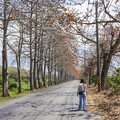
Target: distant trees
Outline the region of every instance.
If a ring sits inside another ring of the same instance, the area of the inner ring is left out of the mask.
[[[30,90],[33,90],[38,88],[45,87],[47,86],[46,81],[48,79],[49,86],[50,85],[57,84],[71,79],[72,76],[77,77],[79,73],[77,71],[79,70],[76,68],[77,62],[77,57],[76,55],[77,51],[76,46],[77,48],[76,40],[73,36],[72,34],[67,33],[65,29],[67,28],[67,21],[64,22],[64,26],[63,26],[59,23],[58,16],[59,16],[63,13],[63,9],[59,3],[59,1],[53,1],[55,2],[48,1],[28,0],[30,1],[23,0],[15,1],[5,0],[0,3],[2,5],[1,9],[2,13],[0,25],[3,26],[1,32],[3,33],[3,53],[2,51],[3,59],[3,71],[2,69],[3,77],[2,75],[3,81],[3,96],[5,97],[9,96],[8,87],[8,79],[7,50],[7,46],[9,47],[9,51],[12,57],[12,59],[16,61],[17,65],[17,73],[19,80],[19,93],[23,92],[22,91],[21,64],[26,61],[29,64],[30,68],[30,77],[29,75],[30,83]],[[46,73],[48,73],[48,77],[47,79],[46,77]],[[3,21],[3,25],[2,24]]]

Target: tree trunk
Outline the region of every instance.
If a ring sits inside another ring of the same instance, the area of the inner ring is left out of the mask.
[[[41,87],[40,78],[41,80],[40,76],[40,72],[38,66],[37,69],[37,74],[38,84],[38,88],[42,88]]]
[[[60,71],[58,69],[58,85],[60,82]]]
[[[50,86],[52,82],[51,81],[51,73],[50,69],[51,71],[50,66],[50,47],[49,49],[49,53],[47,66],[48,68],[48,82],[49,86]]]
[[[46,86],[46,56],[44,62],[44,66],[43,79],[43,84],[45,88]]]
[[[67,73],[65,73],[65,83],[67,80]]]
[[[63,81],[63,71],[61,69],[60,76],[60,83],[64,82]]]
[[[41,69],[40,71],[40,65],[38,65],[37,69],[37,73],[38,83],[38,87],[41,88],[43,87],[41,79],[41,71],[40,73]]]
[[[48,64],[48,84],[50,87],[51,83],[51,76],[49,62]]]
[[[54,80],[56,86],[57,84],[56,73],[56,66],[55,64],[54,75]]]
[[[19,83],[19,93],[22,93],[22,87],[21,74],[21,70],[20,66],[21,65],[17,66],[18,73]]]
[[[34,82],[34,88],[37,89],[37,85],[36,76],[36,67],[37,67],[36,63],[37,65],[36,61],[37,47],[37,4],[36,6],[36,14],[35,27],[35,42],[34,40],[35,44],[34,48],[35,46],[34,51],[35,49],[34,54],[34,72],[33,76]]]
[[[22,87],[21,74],[21,55],[22,51],[23,39],[23,33],[24,29],[23,31],[23,25],[21,24],[20,34],[20,38],[18,48],[18,57],[16,54],[17,66],[18,73],[19,83],[19,93],[22,93]]]
[[[30,23],[30,90],[34,90],[34,86],[33,83],[34,85],[33,80],[33,65],[32,52],[32,13],[33,15],[32,10],[32,1],[31,4],[31,10]]]
[[[37,75],[38,83],[38,87],[41,88],[42,86],[41,76],[41,72],[40,68],[41,70],[40,63],[40,49],[39,44],[38,45],[38,49],[36,50],[38,50],[37,55]],[[39,41],[41,40],[38,39],[38,44],[39,43]]]
[[[34,64],[33,77],[34,85],[34,89],[37,89],[37,85],[36,76],[36,59],[37,49],[36,40],[35,43],[35,47],[34,60]],[[35,39],[36,39],[36,38],[35,37]]]
[[[42,44],[43,44],[41,40],[40,54],[40,64],[39,69],[40,67],[40,74],[42,80],[43,78],[43,51],[42,46],[43,48]]]
[[[110,52],[108,56],[108,58],[106,58],[107,56],[107,54],[104,55],[103,64],[103,66],[101,74],[101,86],[103,90],[104,88],[105,78],[106,78],[109,68],[112,58],[112,52]]]
[[[89,72],[89,85],[91,85],[91,73],[92,69],[90,67]]]
[[[6,19],[7,8],[7,4],[8,0],[4,0],[4,15],[3,28],[4,28],[3,33],[4,31],[3,38],[3,44],[2,57],[2,61],[3,59],[2,64],[2,73],[3,87],[3,97],[7,97],[10,96],[8,90],[8,68],[7,53],[7,29],[8,21],[6,20],[7,18]]]
[[[18,53],[20,55],[16,56],[16,60],[17,60],[18,79],[19,79],[19,91],[17,92],[22,93],[22,81],[21,81],[21,53],[20,50],[19,50],[19,53]],[[20,46],[19,46],[20,47]],[[19,49],[20,49],[20,48]]]
[[[113,54],[115,54],[115,52],[117,48],[120,43],[120,33],[119,36],[116,40],[113,46],[111,46],[109,54],[104,53],[106,54],[104,54],[103,65],[101,75],[101,81],[102,89],[104,89],[105,78],[106,78],[109,68],[112,58]]]
[[[53,61],[51,59],[50,68],[50,76],[51,82],[51,86],[53,86],[53,78],[52,74],[53,66]]]

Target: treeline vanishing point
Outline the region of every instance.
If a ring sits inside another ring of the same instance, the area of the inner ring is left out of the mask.
[[[76,51],[76,44],[75,39],[72,34],[69,33],[64,30],[67,25],[64,25],[64,27],[61,27],[59,21],[57,19],[63,11],[63,9],[59,3],[60,2],[55,2],[36,0],[6,0],[2,1],[2,0],[0,2],[0,9],[1,13],[0,18],[0,26],[2,35],[1,38],[3,42],[2,57],[3,60],[2,67],[3,93],[3,97],[9,96],[8,85],[8,75],[9,77],[8,68],[8,63],[7,54],[8,50],[10,55],[11,53],[11,59],[17,63],[17,67],[19,84],[19,93],[23,92],[22,91],[21,68],[21,64],[27,63],[28,64],[30,69],[29,76],[30,86],[30,90],[37,89],[37,87],[41,88],[42,86],[46,87],[46,70],[48,74],[48,82],[49,86],[70,80],[72,76],[78,76],[78,71],[76,67],[77,62]],[[54,78],[52,80],[52,74],[54,74]],[[38,82],[38,87],[37,85]]]
[[[98,24],[99,43],[100,65],[101,88],[104,89],[105,82],[109,71],[112,73],[113,70],[119,71],[120,45],[120,35],[119,31],[120,27],[120,20],[119,22],[120,14],[120,4],[119,0],[108,0],[102,0],[98,1],[98,8],[95,12],[95,4],[94,0],[84,1],[78,5],[74,0],[73,3],[81,10],[70,8],[71,3],[66,5],[65,4],[65,0],[4,0],[0,0],[0,28],[1,34],[0,38],[2,42],[2,67],[3,95],[4,97],[9,96],[8,87],[8,76],[9,78],[8,66],[7,51],[11,56],[12,61],[17,63],[17,72],[19,84],[19,93],[23,92],[22,91],[21,69],[21,65],[27,64],[30,70],[29,72],[30,90],[36,89],[42,87],[42,86],[46,87],[46,74],[48,74],[48,85],[57,84],[71,79],[71,77],[79,78],[81,76],[87,76],[91,84],[91,78],[96,72],[97,63],[96,42],[96,24]],[[118,76],[113,79],[118,86],[119,82]],[[87,8],[85,9],[84,3],[86,3]],[[82,51],[83,46],[87,48]],[[97,84],[97,81],[94,82]]]

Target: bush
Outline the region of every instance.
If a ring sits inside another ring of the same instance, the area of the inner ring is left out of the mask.
[[[15,82],[19,82],[19,78],[17,76],[15,79]]]
[[[15,79],[9,78],[8,79],[8,84],[14,83],[15,81]]]
[[[111,77],[111,79],[109,81],[110,84],[116,91],[120,90],[120,68],[118,69],[117,69]]]
[[[94,82],[96,81],[96,74],[95,74],[91,76],[91,81]]]
[[[13,83],[9,84],[9,89],[11,89],[15,88],[16,90],[17,86],[17,83]]]
[[[27,85],[29,83],[29,79],[23,79],[23,80]]]
[[[0,94],[2,91],[2,85],[0,85]]]
[[[46,79],[46,85],[49,86],[49,81],[50,80]]]
[[[0,84],[2,87],[2,77],[0,77]]]

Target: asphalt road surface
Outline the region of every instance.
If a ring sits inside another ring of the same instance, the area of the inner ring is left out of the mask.
[[[92,113],[87,111],[78,111],[78,98],[76,95],[77,88],[78,84],[78,81],[76,80],[69,82],[61,85],[49,88],[39,91],[35,93],[28,94],[28,95],[17,98],[3,103],[0,103],[0,120],[100,120],[98,115]]]

